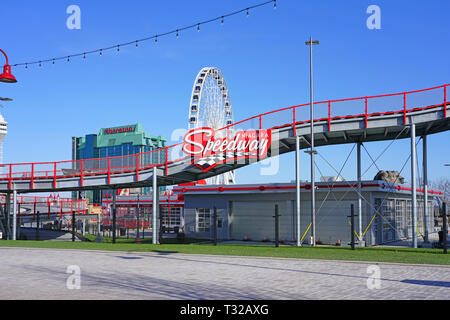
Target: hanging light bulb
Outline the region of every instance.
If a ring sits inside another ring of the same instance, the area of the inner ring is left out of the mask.
[[[249,10],[247,7],[246,12],[246,17],[249,17]]]
[[[176,37],[178,40],[179,36],[179,33],[177,28],[176,33]]]
[[[158,36],[156,34],[155,40],[155,44],[157,44],[158,40],[157,41]]]
[[[120,45],[118,45],[117,48],[117,52],[120,52]]]
[[[200,24],[198,24],[197,30],[199,33],[200,29]]]
[[[54,66],[55,62],[55,59],[53,59],[52,63]]]
[[[221,24],[224,25],[224,17],[222,15]]]
[[[99,55],[102,56],[102,49],[100,49],[100,51]]]
[[[67,57],[67,62],[70,62],[70,56]]]
[[[278,9],[277,8],[276,0],[274,0],[274,9]]]
[[[86,59],[86,54],[84,52],[83,57],[84,62]]]
[[[39,67],[42,67],[41,60],[39,63]]]
[[[136,48],[138,48],[138,41],[136,41]]]

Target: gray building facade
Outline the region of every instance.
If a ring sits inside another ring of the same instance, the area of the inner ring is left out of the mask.
[[[175,188],[174,192],[184,196],[184,231],[187,237],[211,239],[213,235],[213,215],[215,207],[217,214],[217,239],[232,240],[274,241],[275,236],[275,205],[278,205],[279,219],[279,239],[291,243],[296,237],[297,216],[296,211],[296,193],[295,184],[288,183],[279,184],[220,186],[192,186]],[[386,243],[412,237],[411,212],[411,190],[402,185],[392,184],[381,181],[363,181],[362,186],[362,196],[361,235],[359,231],[357,182],[335,182],[327,183],[321,182],[316,184],[316,242],[326,244],[349,243],[351,238],[350,215],[350,206],[354,204],[356,239],[361,236],[368,246]],[[301,184],[301,195],[300,232],[304,243],[310,243],[311,203],[310,184]],[[428,205],[428,217],[424,217],[423,193],[417,191],[417,211],[418,221],[417,230],[418,237],[425,234],[425,226],[430,234],[434,231],[434,221],[432,206],[433,196],[439,196],[437,192],[430,191]]]

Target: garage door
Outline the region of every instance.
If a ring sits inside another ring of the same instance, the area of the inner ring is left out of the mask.
[[[279,222],[279,226],[280,240],[291,240],[292,236],[292,213],[287,214],[286,202],[266,201],[260,201],[256,202],[248,201],[237,201],[232,203],[229,225],[231,239],[241,240],[245,237],[254,240],[263,240],[264,237],[271,240],[275,240],[275,221],[274,217],[275,213],[275,204],[278,204],[280,217]]]

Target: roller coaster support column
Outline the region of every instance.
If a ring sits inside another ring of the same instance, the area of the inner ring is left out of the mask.
[[[357,179],[358,187],[357,185],[358,195],[358,212],[359,226],[358,233],[360,238],[359,239],[359,245],[363,247],[362,230],[362,196],[361,191],[362,193],[361,172],[361,147],[362,143],[358,141],[357,146]]]
[[[412,247],[417,249],[417,228],[416,193],[416,143],[415,124],[411,124],[411,186],[412,192],[411,205],[412,227]]]
[[[112,210],[113,218],[112,235],[112,243],[116,243],[116,195],[117,193],[116,189],[113,189],[113,205]]]
[[[75,210],[73,210],[72,213],[72,242],[75,242],[75,220],[76,222]]]
[[[300,229],[301,225],[300,216],[300,166],[300,137],[296,135],[296,215],[297,219],[296,240],[296,244],[297,246],[301,246],[301,233]]]
[[[6,238],[7,240],[11,240],[10,220],[10,216],[11,210],[10,205],[11,199],[11,195],[12,194],[8,193],[6,195],[6,201],[5,220],[5,224]]]
[[[424,206],[424,242],[427,243],[429,242],[428,223],[428,213],[429,215],[428,208],[428,175],[427,170],[428,172],[427,159],[427,135],[423,135],[425,136],[422,136],[423,146],[423,178]]]
[[[17,192],[15,188],[15,185],[13,185],[13,221],[12,240],[18,240],[16,239],[17,225]]]
[[[153,167],[153,188],[152,193],[153,197],[152,218],[152,243],[155,244],[159,244],[159,234],[158,236],[159,224],[158,222],[159,218],[159,189],[157,183],[157,166]]]

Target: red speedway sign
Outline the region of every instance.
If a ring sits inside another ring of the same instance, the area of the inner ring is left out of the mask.
[[[205,172],[220,164],[234,162],[239,159],[262,158],[266,158],[268,149],[271,143],[271,130],[259,130],[237,131],[233,138],[227,137],[223,137],[212,128],[205,127],[201,128],[196,128],[191,130],[184,136],[182,148],[183,152],[193,158],[191,163],[199,167]]]

